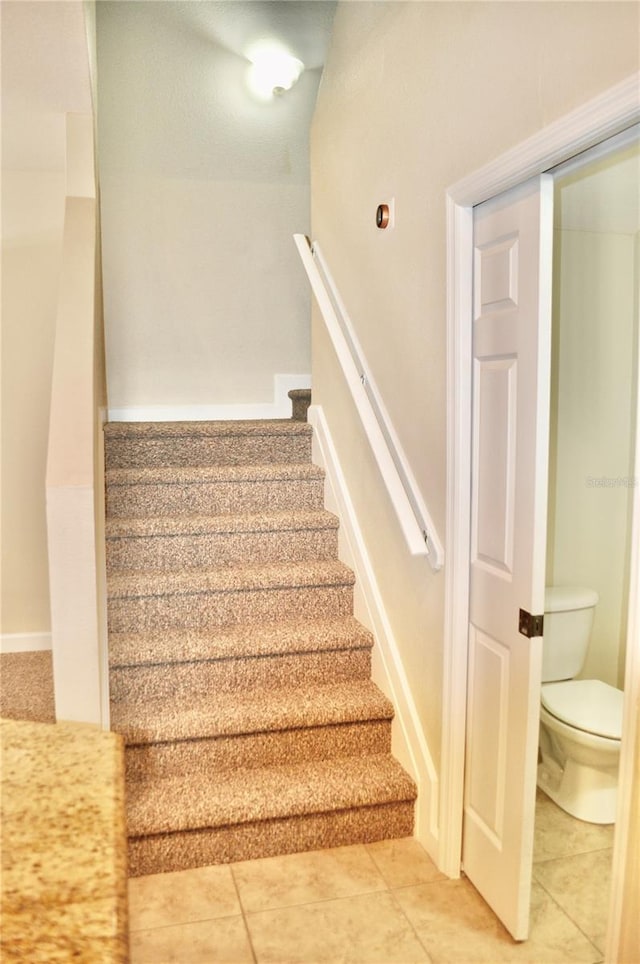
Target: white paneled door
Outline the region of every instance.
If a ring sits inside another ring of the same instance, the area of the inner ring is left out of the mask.
[[[542,649],[540,626],[527,618],[542,615],[544,604],[548,453],[553,217],[553,181],[547,174],[474,208],[473,408],[472,500],[468,700],[462,868],[517,941],[528,937],[533,846]]]

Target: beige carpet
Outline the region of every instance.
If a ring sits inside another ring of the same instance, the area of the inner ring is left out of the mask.
[[[8,653],[0,655],[0,716],[7,718],[40,722],[55,722],[52,659],[50,651],[36,651],[38,652]]]
[[[353,616],[354,573],[338,560],[338,519],[324,509],[324,474],[311,460],[312,426],[296,419],[252,422],[112,423],[106,425],[108,598],[111,726],[125,738],[130,867],[133,876],[412,834],[415,785],[391,754],[392,705],[371,680],[372,635]]]

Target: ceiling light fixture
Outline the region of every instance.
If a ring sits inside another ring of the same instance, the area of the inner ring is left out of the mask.
[[[248,76],[248,84],[253,93],[262,100],[270,100],[274,95],[279,96],[292,87],[297,81],[304,68],[304,64],[281,47],[271,42],[261,42],[252,47],[248,52],[248,57],[251,63]]]

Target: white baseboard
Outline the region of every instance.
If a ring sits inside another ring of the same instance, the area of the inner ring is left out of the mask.
[[[416,781],[418,788],[415,834],[434,861],[438,861],[438,814],[439,780],[421,725],[392,628],[389,622],[373,569],[321,406],[311,406],[307,418],[314,428],[313,459],[326,471],[325,503],[340,519],[340,557],[356,574],[355,615],[373,634],[376,641],[372,663],[372,679],[393,702],[396,712],[392,726],[392,747],[394,755]]]
[[[51,632],[43,632],[39,633],[12,633],[0,635],[0,654],[36,651],[46,651],[52,649],[52,643]]]
[[[135,406],[109,409],[109,421],[147,422],[162,421],[203,421],[273,419],[290,418],[292,413],[292,404],[287,393],[292,390],[311,387],[311,374],[275,374],[274,379],[274,396],[272,402],[219,404],[213,405],[165,405]]]

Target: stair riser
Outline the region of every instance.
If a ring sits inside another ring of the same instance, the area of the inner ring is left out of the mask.
[[[254,563],[271,562],[299,562],[337,557],[338,538],[336,529],[320,529],[262,532],[211,533],[192,535],[150,536],[107,539],[106,545],[108,570],[178,570],[187,568],[229,565],[239,565],[249,559]]]
[[[106,469],[172,465],[181,466],[272,464],[309,461],[311,457],[311,436],[265,436],[251,438],[230,436],[154,438],[141,439],[105,438]]]
[[[112,701],[144,702],[149,699],[177,699],[191,695],[208,694],[214,699],[216,695],[237,692],[258,687],[267,690],[275,687],[317,684],[369,678],[371,669],[371,650],[367,649],[284,655],[262,658],[237,659],[117,668],[110,669],[110,688]]]
[[[202,633],[169,634],[165,632],[145,634],[135,633],[123,635],[111,634],[109,641],[110,666],[116,667],[175,662],[197,662],[206,660],[269,657],[279,655],[326,651],[370,648],[374,645],[372,634],[349,619],[345,621],[311,623],[303,627],[297,622],[288,627],[281,622],[270,625],[243,627],[239,626]]]
[[[227,771],[238,767],[247,768],[300,763],[334,757],[344,757],[391,752],[391,722],[384,720],[245,735],[127,747],[125,753],[127,780],[185,776],[199,772]]]
[[[212,515],[235,514],[246,512],[297,510],[318,510],[323,508],[324,498],[324,485],[322,479],[303,479],[299,480],[263,481],[248,481],[240,483],[213,482],[209,483],[164,484],[160,483],[110,486],[107,491],[107,515],[113,517],[143,517],[163,515],[206,514]]]
[[[336,618],[353,614],[353,587],[344,585],[332,586],[254,590],[250,591],[161,595],[152,597],[129,597],[109,599],[109,632],[127,632],[169,629],[204,629],[228,624],[269,622],[279,620]]]
[[[181,832],[129,839],[129,876],[136,876],[177,871],[197,867],[374,841],[384,839],[405,837],[413,835],[413,802],[366,807],[336,812],[224,827],[212,830]]]

